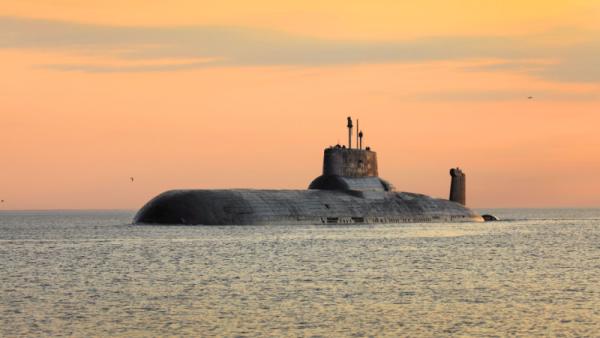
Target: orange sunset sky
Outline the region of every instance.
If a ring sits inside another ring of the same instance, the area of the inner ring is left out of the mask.
[[[600,1],[427,0],[415,1],[207,1],[178,0],[0,0],[0,189],[1,209],[137,209],[157,193],[174,188],[304,188],[321,172],[323,148],[346,140],[345,117],[359,118],[368,145],[378,152],[380,175],[401,190],[447,198],[450,181],[448,168],[459,165],[468,175],[468,204],[473,207],[600,207]]]

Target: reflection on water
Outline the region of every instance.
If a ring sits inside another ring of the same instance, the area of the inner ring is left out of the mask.
[[[425,224],[358,226],[173,227],[131,226],[132,212],[80,212],[0,213],[0,336],[65,335],[87,336],[184,335],[196,336],[321,335],[367,336],[466,335],[595,335],[600,329],[600,210],[502,210],[492,212],[509,221],[480,224]]]

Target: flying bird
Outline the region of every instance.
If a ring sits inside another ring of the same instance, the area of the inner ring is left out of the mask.
[[[134,177],[130,177],[131,182],[133,182],[134,181]]]
[[[533,99],[533,96],[528,96],[528,99]]]

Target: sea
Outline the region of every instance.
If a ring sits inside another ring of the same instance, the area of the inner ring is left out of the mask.
[[[485,223],[295,226],[131,226],[134,211],[0,211],[0,337],[72,336],[78,337],[223,336],[227,337],[288,336],[327,337],[536,336],[600,336],[600,209],[498,209],[478,211],[497,215],[502,221]]]

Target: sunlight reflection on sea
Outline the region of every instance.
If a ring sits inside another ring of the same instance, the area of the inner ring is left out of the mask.
[[[131,226],[131,212],[0,212],[0,336],[67,335],[83,336],[188,335],[194,336],[333,335],[353,336],[482,335],[595,335],[600,329],[600,209],[530,210],[507,210],[492,211],[507,221],[478,224],[417,224],[361,226],[305,226],[207,227]]]

